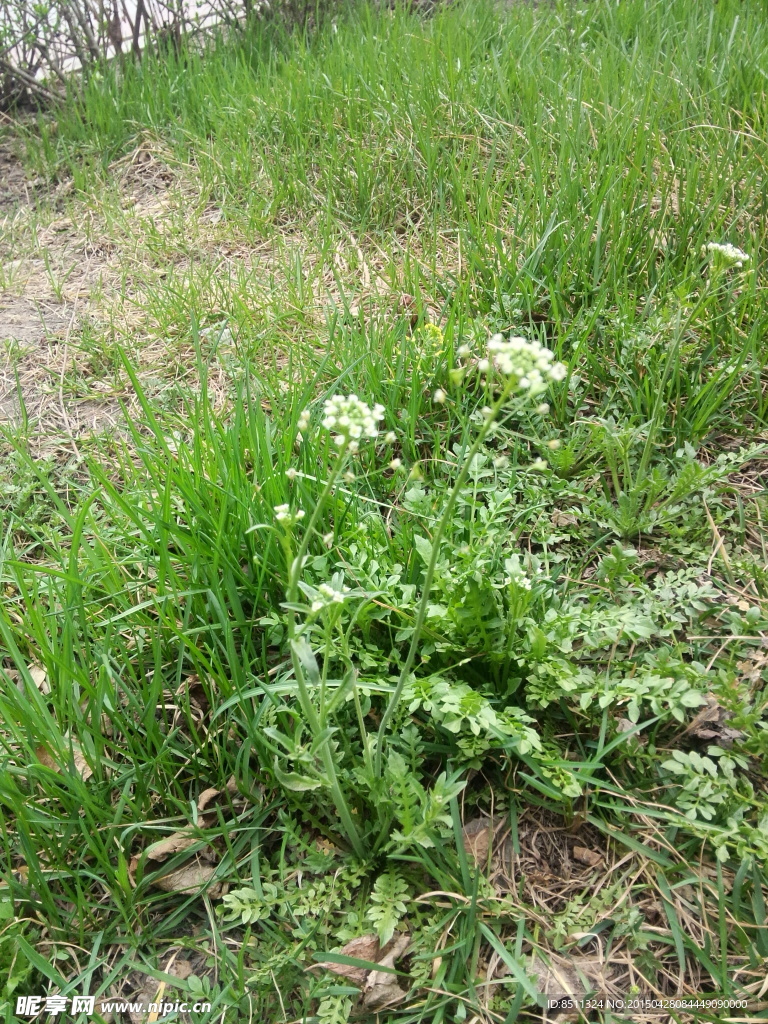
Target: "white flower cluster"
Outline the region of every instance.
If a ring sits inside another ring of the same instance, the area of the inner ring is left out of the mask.
[[[345,586],[342,591],[336,590],[328,584],[321,584],[318,588],[318,597],[311,603],[311,612],[318,612],[330,605],[336,603],[343,603],[345,596],[349,591],[349,588]]]
[[[704,248],[704,252],[712,256],[717,263],[724,268],[741,268],[745,262],[750,261],[750,256],[737,247],[729,243],[724,243],[710,242]]]
[[[289,504],[282,504],[274,507],[275,517],[276,521],[292,525],[297,522],[305,516],[304,510],[299,509],[292,513]]]
[[[334,443],[341,448],[347,448],[352,452],[357,452],[360,438],[376,438],[379,432],[378,424],[384,417],[385,411],[383,405],[377,404],[372,409],[355,394],[347,396],[336,395],[325,401],[323,427],[333,433]],[[306,429],[308,422],[308,410],[300,414],[299,429]]]
[[[521,575],[516,577],[506,577],[504,581],[507,586],[515,585],[519,588],[528,591],[530,591],[532,587],[532,581],[527,575]]]
[[[501,334],[496,334],[488,342],[488,357],[479,361],[478,368],[483,372],[487,372],[492,366],[505,376],[517,378],[517,387],[533,395],[545,391],[548,381],[562,381],[568,372],[564,364],[555,361],[553,352],[536,341],[530,341],[521,337],[512,337],[506,340]]]

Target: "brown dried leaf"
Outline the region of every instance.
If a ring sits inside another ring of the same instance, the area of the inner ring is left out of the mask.
[[[397,301],[398,312],[408,318],[412,329],[417,325],[419,316],[417,302],[413,295],[406,293],[401,293]]]
[[[711,740],[724,747],[730,747],[744,735],[741,731],[728,726],[728,721],[733,717],[733,713],[722,707],[714,695],[710,694],[706,697],[707,703],[691,722],[686,731],[700,739]]]
[[[198,710],[203,716],[208,711],[210,707],[206,691],[198,675],[193,674],[183,679],[174,694],[177,705],[181,705],[183,701],[178,698],[187,698],[193,709]]]
[[[573,851],[573,857],[578,861],[590,867],[598,867],[603,863],[603,859],[602,855],[582,846],[574,846]]]
[[[768,655],[762,651],[754,651],[747,654],[744,660],[737,662],[736,667],[741,674],[743,679],[749,683],[756,684],[762,680],[763,673],[768,665]]]
[[[370,971],[365,982],[363,1004],[368,1010],[377,1010],[396,1005],[404,1001],[407,996],[407,992],[391,974],[381,971]],[[393,967],[396,960],[403,954],[410,944],[410,935],[406,933],[400,933],[395,935],[383,950],[378,962],[382,966]]]
[[[227,783],[225,789],[210,788],[203,791],[198,800],[197,807],[199,811],[203,811],[210,804],[219,796],[225,792],[233,796],[237,791],[237,783],[235,777],[231,776]]]
[[[146,855],[149,860],[162,860],[171,855],[182,851],[191,847],[200,842],[200,839],[190,834],[189,830],[184,830],[173,833],[164,839],[150,845],[146,850]]]
[[[41,666],[30,664],[28,667],[29,674],[35,686],[42,694],[47,695],[51,693],[51,687],[48,680],[47,671]]]
[[[406,950],[410,943],[410,933],[396,933],[390,941],[383,949],[378,961],[381,966],[393,968],[396,961]]]
[[[323,962],[313,966],[326,969],[337,975],[363,987],[363,1005],[368,1009],[375,1010],[398,1004],[406,998],[407,992],[401,988],[395,977],[390,972],[374,970],[356,966],[327,962]],[[406,933],[396,933],[390,941],[381,949],[377,935],[366,935],[357,937],[346,944],[340,952],[344,955],[378,964],[383,967],[393,967],[396,960],[401,956],[410,944],[410,935]]]
[[[87,761],[80,747],[74,744],[73,749],[73,758],[75,768],[83,781],[86,781],[94,773]]]
[[[48,749],[45,745],[39,745],[35,750],[35,755],[40,763],[54,771],[59,772],[61,769],[60,763],[56,762]]]
[[[351,940],[339,951],[343,955],[375,963],[379,963],[380,951],[380,944],[376,935],[362,935]],[[322,962],[316,965],[351,981],[355,984],[362,985],[371,972],[364,968],[350,965],[328,962]]]
[[[193,972],[193,968],[191,962],[185,959],[177,959],[169,961],[164,969],[165,973],[169,974],[181,980],[188,978]]]
[[[576,516],[570,513],[555,510],[551,516],[551,523],[553,527],[564,527],[576,525],[578,521]]]
[[[84,782],[93,775],[93,771],[86,760],[81,748],[77,745],[73,743],[73,755],[74,767]],[[44,745],[40,745],[35,749],[35,753],[40,763],[58,773],[62,768],[62,764],[56,760],[48,748]]]
[[[320,837],[315,840],[315,847],[318,852],[325,855],[333,856],[337,856],[341,853],[340,849],[328,840],[322,837]]]
[[[376,1011],[399,1004],[406,999],[407,993],[391,975],[378,972],[373,972],[377,978],[384,979],[366,992],[363,999],[363,1004],[366,1009]]]
[[[216,870],[215,866],[193,862],[166,875],[153,880],[152,884],[166,892],[177,892],[187,894],[199,894],[215,874]],[[206,894],[212,898],[220,898],[223,893],[224,884],[217,882],[206,889]]]
[[[574,1001],[583,999],[593,988],[598,992],[605,991],[605,983],[599,963],[582,958],[570,958],[565,962],[553,962],[549,967],[538,960],[533,960],[526,968],[526,973],[533,976],[540,992],[550,1000],[559,1000],[571,997]],[[590,984],[590,989],[586,988],[579,975],[581,973]]]
[[[476,866],[483,867],[487,865],[489,849],[493,838],[493,826],[490,818],[480,817],[466,822],[462,831],[462,842],[467,855],[472,858]]]

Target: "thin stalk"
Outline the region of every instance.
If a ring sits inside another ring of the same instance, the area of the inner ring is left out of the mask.
[[[298,583],[303,563],[312,535],[325,503],[332,490],[343,464],[342,454],[341,452],[326,482],[323,490],[316,504],[306,528],[296,556],[290,564],[288,586],[288,598],[291,603],[295,603],[298,597]],[[293,639],[294,635],[295,619],[294,612],[289,609],[288,620],[289,637]]]
[[[376,778],[381,777],[384,736],[397,706],[407,679],[413,667],[421,632],[425,621],[432,581],[440,549],[440,542],[459,493],[466,480],[472,460],[478,452],[490,429],[516,383],[515,378],[509,378],[506,383],[466,457],[462,468],[450,493],[445,509],[432,539],[431,554],[424,580],[422,593],[410,646],[396,686],[390,698],[379,727],[374,762],[375,774]]]
[[[331,794],[343,827],[356,855],[362,859],[365,855],[365,848],[360,837],[338,780],[335,763],[328,741],[322,744],[319,752],[329,784]],[[332,490],[343,463],[341,452],[311,515],[296,555],[290,563],[288,586],[288,599],[292,606],[298,598],[298,584],[304,559],[313,533],[325,503]],[[316,711],[310,695],[303,669],[295,648],[295,612],[289,607],[287,617],[289,638],[291,642],[291,657],[298,688],[299,702],[313,736],[319,736],[322,730],[321,720]]]

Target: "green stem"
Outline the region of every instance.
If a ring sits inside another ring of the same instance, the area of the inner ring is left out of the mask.
[[[316,504],[304,533],[298,552],[289,567],[288,598],[291,603],[295,603],[298,597],[298,584],[304,559],[313,533],[325,503],[332,490],[343,465],[343,452],[341,452],[327,480],[323,490]],[[295,617],[293,611],[289,610],[289,636],[293,640],[294,634]]]
[[[362,859],[365,855],[365,848],[361,840],[339,782],[331,749],[327,740],[318,751],[328,780],[331,794],[340,820],[355,854]],[[295,604],[298,598],[298,585],[306,553],[313,533],[325,503],[341,470],[343,463],[342,452],[336,463],[317,502],[304,533],[296,555],[290,563],[287,595],[290,603]],[[299,702],[313,736],[318,737],[322,730],[321,720],[314,707],[301,664],[295,649],[294,641],[296,637],[295,612],[288,608],[288,635],[291,642],[291,657],[298,688]]]
[[[432,539],[432,550],[424,580],[421,600],[418,609],[413,633],[408,653],[396,686],[391,696],[379,726],[374,765],[376,778],[381,777],[384,737],[398,704],[408,677],[412,670],[421,633],[425,621],[432,581],[440,549],[440,542],[459,493],[466,480],[470,466],[516,382],[515,378],[510,378],[492,408],[490,413],[466,457],[458,477],[451,491],[445,508]]]

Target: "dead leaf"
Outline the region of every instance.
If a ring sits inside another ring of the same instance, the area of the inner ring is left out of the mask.
[[[80,747],[74,744],[73,749],[73,754],[74,766],[83,781],[85,781],[92,776],[93,772],[84,755]]]
[[[165,973],[172,975],[180,980],[184,980],[190,976],[193,972],[193,968],[191,962],[185,959],[171,959],[164,968]]]
[[[231,795],[237,792],[237,783],[235,777],[231,776],[227,783],[225,789],[210,788],[203,791],[198,800],[197,807],[199,811],[202,811],[217,797],[225,792]]]
[[[183,830],[174,833],[164,839],[150,845],[145,851],[148,859],[155,860],[163,860],[167,857],[191,847],[202,842],[198,837],[192,836],[188,830]]]
[[[51,230],[58,233],[69,230],[73,225],[71,218],[62,218],[51,223],[50,226]]]
[[[355,958],[379,964],[380,944],[377,935],[363,935],[350,940],[340,951],[341,955]],[[315,966],[326,969],[359,985],[363,985],[371,970],[361,967],[329,962],[322,962]]]
[[[59,772],[61,769],[60,763],[56,762],[48,749],[45,745],[39,745],[35,750],[35,755],[40,763],[54,771]]]
[[[85,781],[92,776],[93,771],[87,761],[79,745],[73,744],[73,758],[74,766],[82,781]],[[40,745],[34,750],[39,762],[57,773],[61,771],[62,764],[56,760],[50,750],[44,745]]]
[[[577,517],[573,514],[555,510],[551,516],[551,523],[553,527],[562,527],[576,525],[578,521]]]
[[[320,837],[315,840],[315,847],[318,852],[327,856],[337,856],[341,853],[340,849],[328,840],[322,837]]]
[[[602,855],[582,846],[574,846],[573,851],[573,856],[577,861],[590,867],[597,867],[603,863],[603,859]]]
[[[768,656],[765,652],[759,651],[752,651],[746,655],[744,660],[736,663],[736,668],[741,674],[743,679],[748,682],[756,685],[762,681],[762,677],[768,663]]]
[[[174,693],[177,705],[182,706],[185,700],[188,700],[191,707],[202,716],[206,715],[210,707],[206,691],[198,675],[192,674],[183,680]]]
[[[391,975],[377,972],[376,978],[386,979],[366,992],[363,999],[363,1004],[366,1009],[376,1011],[399,1004],[406,999],[407,993]]]
[[[327,962],[323,962],[313,966],[323,968],[358,985],[363,987],[362,1004],[366,1009],[375,1010],[396,1005],[405,1000],[407,993],[391,973],[350,965]],[[366,935],[357,937],[346,944],[341,951],[343,955],[379,964],[382,967],[393,967],[396,960],[403,954],[410,944],[410,934],[397,932],[382,950],[376,935]]]
[[[380,971],[370,971],[366,980],[364,987],[363,1005],[370,1010],[377,1010],[396,1005],[404,1001],[407,996],[407,991],[402,988],[396,978],[388,972]],[[400,933],[395,935],[383,950],[378,962],[381,966],[394,967],[394,963],[403,954],[410,944],[410,935],[406,933]]]
[[[722,707],[713,694],[707,694],[706,705],[695,717],[685,731],[703,740],[711,740],[724,747],[731,747],[735,741],[742,739],[744,734],[740,731],[727,725],[728,721],[733,718],[733,713]]]
[[[395,961],[401,957],[410,944],[410,934],[406,932],[404,933],[396,933],[387,945],[383,949],[378,961],[381,966],[394,968]]]
[[[173,833],[169,836],[150,845],[144,852],[148,860],[155,861],[162,861],[168,857],[202,843],[200,838],[191,834],[190,828]],[[217,861],[216,851],[208,845],[204,845],[196,851],[197,861],[204,860],[211,864],[215,865]],[[135,885],[136,873],[143,853],[132,856],[128,870],[131,883]],[[172,878],[184,872],[188,866],[184,866],[164,878]],[[161,888],[165,888],[162,880],[152,881]],[[216,868],[210,868],[212,873]]]
[[[550,1001],[563,1000],[570,997],[575,1002],[583,999],[591,991],[605,993],[606,985],[599,962],[583,958],[569,958],[565,960],[552,961],[550,965],[534,959],[526,968],[526,973],[534,977],[537,988]],[[581,980],[580,974],[583,975],[589,987]]]
[[[416,327],[419,317],[417,302],[413,295],[406,293],[400,293],[397,304],[398,312],[409,319],[411,328]]]
[[[198,861],[186,865],[179,869],[159,878],[153,879],[152,884],[166,892],[175,892],[192,895],[200,893],[216,873],[216,867],[208,864],[202,864]],[[219,898],[223,895],[224,883],[217,882],[205,889],[206,895],[214,899]]]
[[[35,686],[42,694],[47,695],[51,693],[51,687],[48,679],[47,672],[43,667],[32,664],[28,666],[29,674]]]
[[[476,866],[483,867],[487,865],[489,849],[493,838],[493,826],[491,820],[485,817],[478,817],[467,822],[462,831],[462,840],[464,849],[467,855],[472,858]]]

